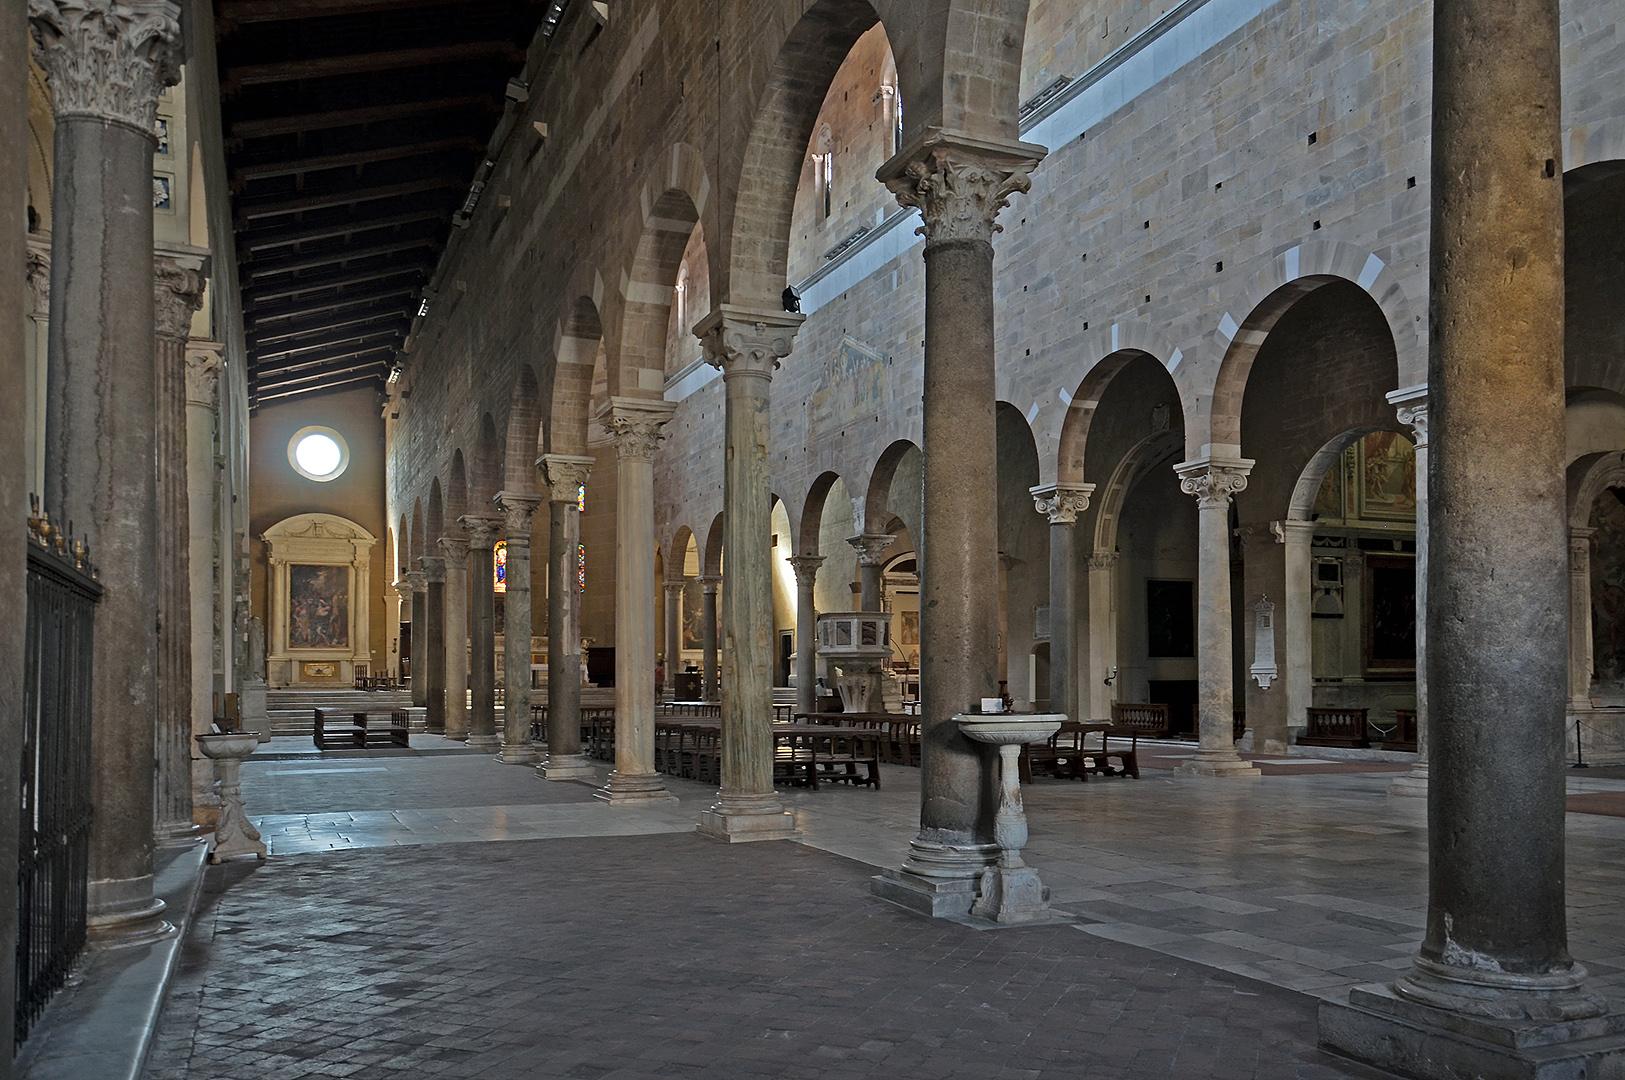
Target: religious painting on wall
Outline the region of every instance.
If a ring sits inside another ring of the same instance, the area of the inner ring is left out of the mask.
[[[1404,674],[1414,672],[1416,651],[1415,564],[1411,557],[1370,555],[1366,558],[1365,575],[1367,588],[1366,665],[1368,674]]]
[[[900,624],[898,632],[898,644],[907,646],[919,644],[919,611],[900,611]]]
[[[700,582],[692,578],[684,582],[682,605],[682,649],[687,650],[699,650],[703,648],[703,588]]]
[[[344,649],[349,647],[349,566],[291,564],[288,568],[289,584],[288,648],[293,649]]]
[[[1186,658],[1195,656],[1195,625],[1194,582],[1173,580],[1146,580],[1147,608],[1148,656],[1162,658]]]
[[[1365,520],[1414,521],[1416,513],[1416,458],[1413,444],[1397,432],[1379,431],[1366,435],[1360,444],[1360,468],[1357,474],[1359,499],[1358,516]]]
[[[1591,587],[1594,695],[1610,703],[1625,694],[1625,505],[1621,504],[1622,492],[1609,489],[1598,498],[1591,521],[1596,530],[1591,540],[1590,575]]]
[[[1325,522],[1341,521],[1346,515],[1343,476],[1356,449],[1352,447],[1338,457],[1337,461],[1327,472],[1318,491],[1311,513],[1313,519]]]

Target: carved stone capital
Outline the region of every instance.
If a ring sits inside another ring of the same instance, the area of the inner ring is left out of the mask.
[[[704,594],[714,596],[717,592],[722,580],[719,575],[701,575],[697,579],[700,583]]]
[[[1428,425],[1429,411],[1428,385],[1422,384],[1392,392],[1386,395],[1387,402],[1395,406],[1398,423],[1411,429],[1413,445],[1419,450],[1428,446]]]
[[[573,504],[577,502],[579,491],[587,484],[595,459],[591,457],[550,454],[536,461],[537,467],[543,471],[550,490],[549,501]]]
[[[445,559],[439,556],[421,556],[418,561],[424,575],[426,583],[445,583]]]
[[[662,436],[661,430],[675,413],[676,404],[658,400],[613,397],[599,414],[601,421],[614,435],[618,461],[651,462]]]
[[[1051,525],[1063,524],[1070,525],[1075,523],[1078,515],[1087,509],[1095,486],[1091,484],[1049,484],[1029,488],[1037,512],[1046,517]]]
[[[686,583],[684,580],[666,580],[662,584],[669,602],[676,602],[681,596]]]
[[[826,561],[826,557],[815,555],[797,555],[789,558],[789,562],[794,572],[798,586],[811,589],[815,583],[817,573],[822,564]]]
[[[50,260],[48,251],[29,246],[26,256],[26,275],[30,301],[29,313],[31,317],[42,320],[49,317],[50,280]]]
[[[458,520],[468,535],[468,544],[471,549],[488,551],[493,549],[502,525],[502,520],[496,516],[471,514],[462,516]]]
[[[393,583],[394,588],[400,601],[404,604],[410,605],[413,592],[413,586],[405,575],[401,579]]]
[[[702,342],[707,362],[723,371],[725,378],[737,375],[746,375],[770,378],[782,359],[790,354],[797,331],[805,319],[805,315],[778,310],[761,310],[723,304],[694,327],[694,333]]]
[[[1249,474],[1254,462],[1249,459],[1204,459],[1174,466],[1179,477],[1182,492],[1197,497],[1200,510],[1226,507],[1233,497],[1246,488]]]
[[[413,592],[421,592],[426,590],[428,581],[425,572],[421,569],[408,571],[404,576],[404,580]],[[421,565],[421,557],[419,559]]]
[[[996,141],[931,128],[877,171],[877,178],[889,188],[903,207],[920,209],[925,223],[916,233],[925,236],[927,247],[949,242],[970,240],[990,243],[994,233],[1002,230],[995,219],[1012,194],[1030,190],[1030,172],[1044,156],[1044,148],[1030,143]]]
[[[207,343],[200,347],[188,347],[185,353],[186,375],[186,399],[188,405],[194,405],[213,410],[217,401],[218,385],[222,362],[220,347],[214,343]]]
[[[511,546],[514,542],[529,543],[531,517],[544,500],[540,495],[508,491],[498,492],[497,499],[502,509],[506,537]]]
[[[184,341],[190,334],[192,315],[201,306],[206,280],[201,259],[182,260],[159,255],[154,265],[155,333],[161,337]]]
[[[445,563],[448,567],[455,566],[466,566],[466,560],[470,545],[469,539],[463,537],[448,536],[439,538],[438,545]]]
[[[866,567],[884,566],[885,552],[895,540],[895,536],[888,534],[861,534],[847,538],[846,542],[857,551],[859,565]]]
[[[1087,566],[1090,571],[1109,571],[1114,568],[1119,558],[1118,553],[1114,551],[1108,552],[1097,551],[1090,553],[1087,557]]]
[[[170,0],[27,0],[28,16],[33,36],[33,55],[47,75],[56,120],[86,118],[128,126],[156,143],[156,107],[160,90],[178,82],[181,57],[180,5]]]

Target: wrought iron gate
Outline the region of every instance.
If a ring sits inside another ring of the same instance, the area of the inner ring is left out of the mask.
[[[28,545],[24,727],[21,761],[21,806],[18,868],[15,1044],[21,1043],[53,994],[62,986],[85,943],[89,828],[92,816],[90,797],[91,676],[94,608],[103,591],[86,567],[82,548],[76,553],[36,532]]]

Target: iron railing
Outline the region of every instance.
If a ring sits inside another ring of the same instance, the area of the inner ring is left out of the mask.
[[[90,793],[91,680],[94,610],[102,591],[91,570],[82,545],[68,545],[42,518],[30,520],[26,591],[26,644],[17,900],[18,909],[14,1041],[20,1045],[52,996],[62,987],[85,944],[89,834],[92,812]]]

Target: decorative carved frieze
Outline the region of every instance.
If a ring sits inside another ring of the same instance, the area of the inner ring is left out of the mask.
[[[1032,487],[1029,491],[1033,498],[1037,512],[1046,517],[1051,525],[1063,524],[1070,525],[1075,523],[1078,515],[1087,509],[1095,484],[1076,484],[1072,485],[1052,484]]]
[[[57,119],[86,118],[124,125],[138,131],[156,144],[156,105],[161,90],[179,80],[182,45],[179,5],[171,0],[27,0],[28,15],[34,41],[33,55],[48,77],[53,109]]]
[[[886,164],[877,175],[904,207],[920,209],[925,224],[915,231],[926,238],[927,247],[947,242],[972,240],[990,243],[994,233],[1002,230],[995,219],[1014,193],[1026,193],[1031,187],[1030,173],[1044,155],[1041,147],[1020,143],[997,143],[938,130],[927,132],[922,142]]]
[[[1098,551],[1090,553],[1087,557],[1087,563],[1089,571],[1111,571],[1115,566],[1119,557],[1117,552],[1102,552]]]
[[[1183,463],[1176,467],[1182,491],[1197,498],[1200,510],[1227,506],[1233,497],[1246,488],[1253,461],[1248,459],[1210,460]]]

